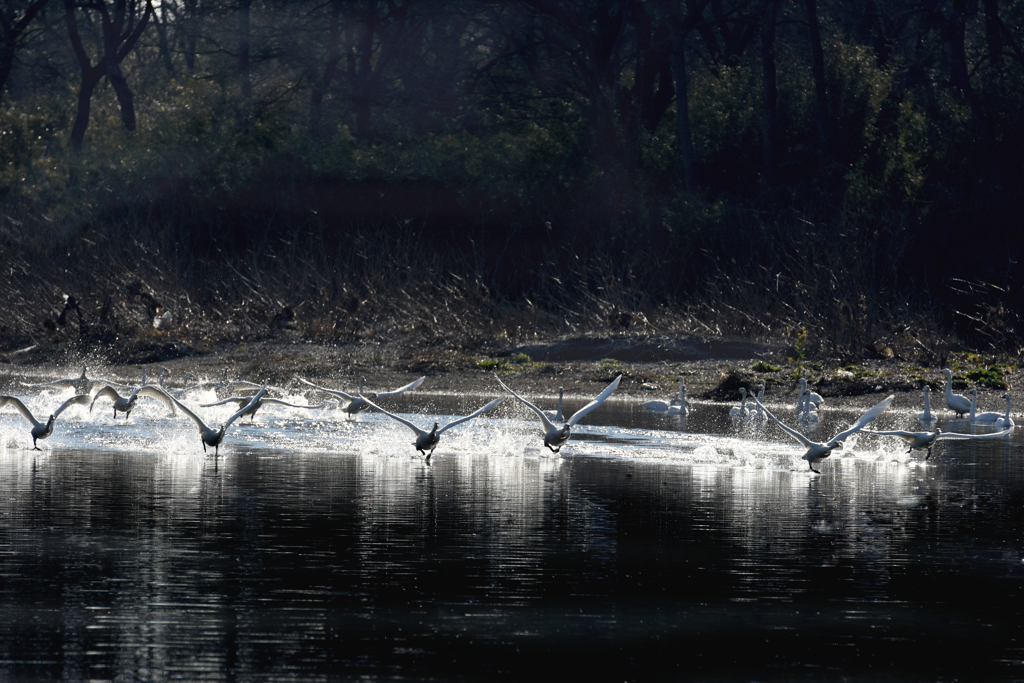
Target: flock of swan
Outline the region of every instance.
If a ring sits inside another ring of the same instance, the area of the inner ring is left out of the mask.
[[[265,396],[268,390],[285,390],[242,380],[228,380],[226,368],[218,381],[189,384],[194,378],[186,373],[186,383],[182,389],[173,389],[165,385],[166,369],[161,366],[157,384],[148,384],[144,367],[142,385],[130,386],[106,379],[88,377],[85,366],[80,376],[24,386],[36,389],[70,387],[76,394],[61,403],[44,422],[36,418],[20,398],[0,394],[0,409],[11,404],[32,426],[30,432],[35,450],[40,450],[37,441],[51,436],[56,419],[71,406],[88,404],[91,412],[98,400],[110,400],[115,420],[120,412],[128,418],[140,399],[147,398],[161,403],[173,417],[180,412],[196,424],[205,453],[210,446],[216,456],[228,430],[235,421],[247,415],[253,421],[258,408],[266,404],[276,404],[298,409],[319,409],[336,399],[345,413],[352,414],[373,409],[411,429],[416,436],[413,445],[428,463],[444,432],[493,410],[508,396],[514,397],[538,417],[544,446],[556,454],[569,439],[572,428],[610,397],[620,384],[623,375],[617,376],[600,394],[566,419],[562,413],[563,388],[559,388],[558,405],[556,411],[544,411],[495,376],[497,382],[507,394],[492,400],[468,415],[455,418],[443,426],[436,422],[428,430],[384,408],[376,402],[416,389],[425,381],[425,376],[394,390],[366,394],[364,378],[360,380],[359,391],[354,394],[321,386],[302,378],[296,379],[333,399],[314,405],[300,405]],[[885,430],[876,431],[864,429],[894,402],[894,396],[889,396],[865,412],[850,426],[824,442],[813,441],[796,429],[785,424],[763,405],[765,381],[748,395],[747,388],[740,388],[741,404],[730,409],[730,416],[734,421],[754,423],[772,422],[806,450],[802,457],[813,472],[820,473],[813,464],[827,457],[849,437],[860,431],[903,439],[911,451],[926,450],[928,458],[935,443],[942,439],[992,439],[1007,436],[1014,425],[1010,412],[1010,398],[1007,393],[1004,413],[977,412],[977,390],[973,390],[971,399],[952,392],[952,373],[944,368],[946,379],[944,394],[946,406],[960,418],[968,414],[970,423],[993,426],[998,431],[987,434],[946,433],[929,427],[938,419],[931,409],[929,386],[924,386],[924,410],[916,417],[925,427],[924,431]],[[205,408],[233,403],[238,407],[219,427],[210,426],[183,401],[191,391],[206,389],[232,391],[243,388],[258,390],[252,396],[233,396],[197,406]],[[809,389],[805,377],[801,377],[799,395],[795,408],[797,426],[807,429],[818,422],[817,412],[825,399]],[[642,405],[645,410],[672,415],[685,415],[689,409],[684,378],[679,376],[679,393],[669,401],[649,400]],[[124,397],[118,390],[131,392]]]

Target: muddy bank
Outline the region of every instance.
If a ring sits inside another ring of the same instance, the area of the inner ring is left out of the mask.
[[[616,397],[630,396],[639,401],[673,396],[678,388],[677,377],[683,376],[690,399],[736,402],[739,386],[752,387],[764,380],[771,401],[795,401],[800,373],[805,372],[810,385],[834,405],[865,405],[876,395],[898,394],[900,403],[917,406],[924,383],[941,392],[943,379],[940,368],[928,368],[897,360],[882,360],[845,364],[827,359],[797,361],[783,346],[739,340],[690,337],[576,337],[522,345],[483,343],[460,349],[424,347],[403,342],[318,344],[296,336],[283,335],[262,340],[194,346],[168,339],[111,352],[76,353],[74,349],[35,347],[6,354],[0,364],[0,392],[25,393],[21,382],[38,382],[81,375],[83,364],[89,366],[89,374],[137,384],[145,364],[154,378],[158,366],[166,366],[168,386],[181,386],[187,372],[200,379],[216,379],[226,369],[230,377],[299,388],[298,376],[332,387],[355,389],[361,376],[374,390],[399,386],[421,375],[428,377],[421,390],[436,393],[492,394],[498,389],[493,374],[499,372],[505,381],[530,396],[553,397],[562,386],[569,395],[593,396],[619,373],[624,376]],[[979,387],[979,403],[987,410],[997,409],[1008,390],[1015,405],[1023,404],[1011,365],[1002,376],[1009,389],[968,381],[968,363],[977,356],[947,359],[961,380],[955,386],[968,395],[970,387]]]

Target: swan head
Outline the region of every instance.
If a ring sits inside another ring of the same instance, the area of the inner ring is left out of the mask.
[[[739,391],[741,394],[741,396],[745,398],[747,393],[747,391],[745,387],[740,387]]]

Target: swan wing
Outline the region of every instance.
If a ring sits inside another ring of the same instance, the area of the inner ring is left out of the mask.
[[[298,377],[297,379],[302,382],[319,390],[345,400],[347,404],[355,401],[356,397],[342,391],[328,389],[324,387],[317,385],[302,378]]]
[[[404,386],[391,391],[376,394],[376,399],[384,398],[400,394],[418,387],[425,381],[425,375]]]
[[[555,427],[545,414],[535,405],[519,395],[506,385],[495,375],[496,380],[511,394],[536,413],[542,422],[545,432],[549,432],[555,428]]]
[[[617,388],[621,380],[621,374],[614,379],[608,387],[599,394],[596,398],[574,413],[569,419],[566,424],[573,426],[587,414],[603,403]]]
[[[20,399],[12,396],[0,396],[0,408],[8,404],[12,405],[28,420],[36,426],[40,426],[40,424]]]
[[[90,406],[90,410],[97,400],[102,397],[107,397],[115,402],[123,399],[113,387],[106,385],[93,396],[91,405]]]
[[[155,399],[162,404],[174,415],[175,411],[174,403],[169,394],[156,385],[144,385],[133,393],[141,396]]]
[[[200,407],[212,407],[222,405],[229,403],[234,403],[239,406],[243,405],[249,401],[250,397],[229,397],[219,401],[208,404],[200,404]]]
[[[176,407],[180,409],[187,416],[194,421],[199,428],[201,432],[205,432],[212,431],[199,416],[173,396],[170,397]]]
[[[237,419],[245,413],[252,407],[257,404],[266,392],[268,386],[264,384],[258,393],[249,399],[238,411],[233,414],[224,422],[223,426],[224,432]]]
[[[868,433],[883,436],[895,436],[900,438],[909,443],[914,441],[919,438],[928,436],[931,432],[916,432],[901,430],[868,430],[864,429],[865,433]]]
[[[973,434],[949,433],[940,433],[937,438],[940,439],[983,439],[1000,438],[1009,435],[1013,430],[1011,428],[1002,431],[979,435]]]
[[[890,395],[860,416],[856,422],[849,428],[833,437],[828,443],[830,445],[837,444],[863,428],[877,417],[888,408],[894,400],[894,395]]]
[[[428,433],[418,427],[410,421],[386,410],[377,405],[364,396],[360,395],[360,397],[369,405],[378,411],[386,415],[394,420],[403,424],[411,429],[420,437]]]
[[[90,397],[88,393],[84,394],[79,394],[68,399],[59,406],[53,413],[54,417],[57,417],[68,408],[73,405],[84,405],[90,401]]]
[[[806,448],[810,448],[815,444],[802,434],[784,424],[780,421],[766,408],[761,403],[755,395],[754,399],[757,404],[772,421],[776,423],[779,427]]]
[[[315,405],[303,405],[291,403],[280,399],[272,398],[265,398],[262,399],[262,403],[266,405],[270,404],[281,405],[292,408],[305,409],[318,409],[323,407],[326,403],[322,403]],[[269,391],[272,387],[268,387]]]
[[[503,401],[505,397],[500,397],[491,401],[487,404],[467,416],[461,417],[448,423],[437,431],[437,436],[449,429],[474,418],[491,410]]]

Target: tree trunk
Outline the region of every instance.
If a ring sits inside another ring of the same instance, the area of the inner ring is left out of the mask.
[[[91,108],[91,99],[93,92],[103,75],[103,69],[99,67],[93,67],[87,72],[83,72],[79,91],[76,115],[70,138],[70,144],[73,151],[79,154],[83,146],[85,133],[89,124]]]
[[[811,46],[812,72],[815,87],[817,143],[819,163],[824,162],[829,150],[829,117],[824,60],[816,4],[818,0],[805,0]]]
[[[763,20],[761,37],[762,53],[762,184],[766,186],[774,185],[776,181],[777,87],[776,66],[774,60],[774,43],[776,19],[776,7],[775,0],[768,0]]]

